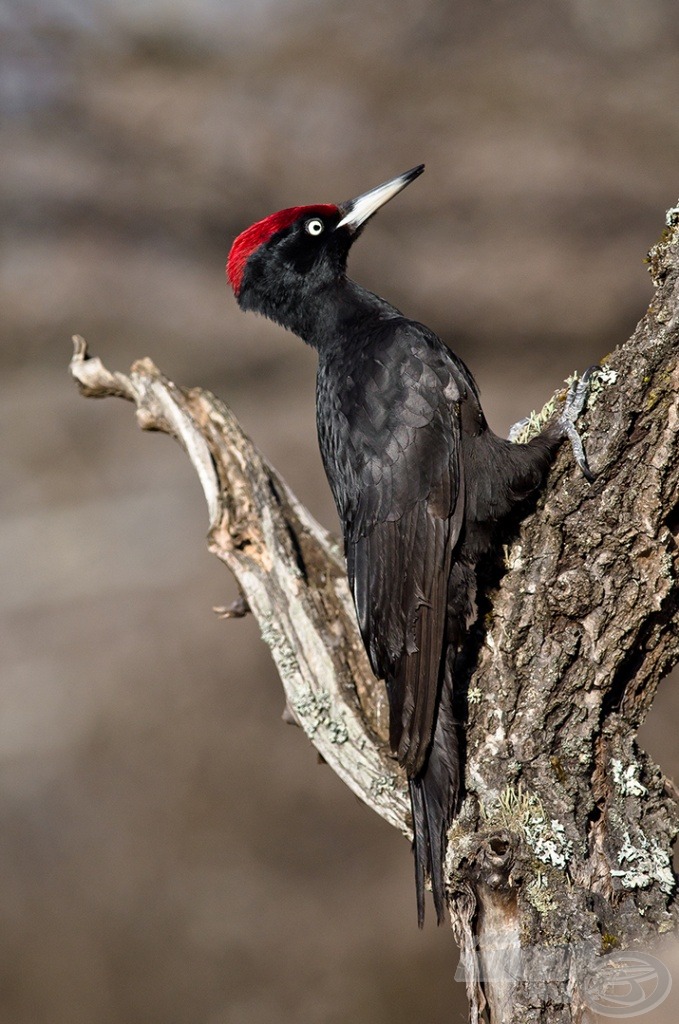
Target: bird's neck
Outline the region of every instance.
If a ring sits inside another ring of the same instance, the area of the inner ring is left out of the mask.
[[[263,295],[254,291],[245,293],[239,301],[243,309],[253,309],[294,333],[322,355],[370,333],[370,327],[382,321],[401,316],[400,312],[385,300],[364,288],[345,276],[319,282],[300,288],[283,285],[274,291],[266,290]]]
[[[365,333],[372,323],[401,315],[398,310],[383,299],[345,277],[307,297],[304,302],[300,302],[294,310],[289,310],[289,316],[285,325],[320,353]]]

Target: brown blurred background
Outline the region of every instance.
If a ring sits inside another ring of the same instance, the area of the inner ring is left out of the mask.
[[[540,404],[569,372],[594,362],[630,333],[652,293],[643,261],[679,191],[679,27],[674,0],[560,0],[419,0],[317,0],[4,0],[0,5],[0,111],[2,118],[1,562],[3,571],[0,713],[0,1021],[20,1024],[229,1024],[463,1021],[466,1006],[449,929],[416,929],[411,859],[406,842],[359,803],[317,759],[301,732],[281,724],[281,688],[253,621],[219,622],[210,609],[236,596],[230,577],[205,551],[206,512],[187,459],[167,438],[139,433],[130,406],[81,400],[66,374],[71,334],[80,331],[112,370],[148,354],[178,383],[205,385],[223,396],[313,513],[334,529],[335,518],[315,445],[313,352],[270,324],[239,313],[222,271],[231,240],[250,222],[289,204],[343,200],[423,160],[428,173],[373,221],[351,258],[353,276],[438,330],[473,367],[498,431]],[[679,774],[677,686],[666,680],[641,740],[669,773]]]

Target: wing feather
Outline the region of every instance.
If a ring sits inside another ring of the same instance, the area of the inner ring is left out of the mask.
[[[348,425],[343,440],[346,463],[333,489],[344,524],[348,571],[360,629],[375,673],[386,680],[390,701],[390,743],[411,778],[422,768],[431,741],[446,644],[447,591],[453,553],[460,534],[464,512],[464,484],[460,452],[459,391],[454,365],[439,342],[435,345],[410,323],[395,340],[399,360],[364,358],[361,374],[341,397],[341,420]]]

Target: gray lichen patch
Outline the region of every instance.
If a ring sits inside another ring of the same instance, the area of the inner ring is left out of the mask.
[[[293,701],[294,710],[304,722],[304,728],[309,736],[313,736],[320,728],[327,734],[331,743],[338,745],[348,741],[349,735],[346,725],[342,719],[333,715],[333,707],[331,697],[327,691],[320,691],[315,693],[307,686]]]
[[[667,210],[665,218],[665,227],[660,239],[650,250],[646,259],[652,279],[657,288],[661,285],[668,271],[671,260],[672,251],[676,245],[679,234],[679,204]]]
[[[666,211],[665,223],[667,228],[674,228],[679,227],[679,205],[672,207]]]
[[[622,796],[635,796],[640,797],[645,795],[648,791],[646,787],[640,782],[638,778],[640,767],[636,762],[629,764],[625,767],[619,758],[611,758],[611,771],[614,783]]]
[[[532,410],[528,416],[519,424],[515,425],[518,429],[511,434],[511,440],[516,443],[525,443],[533,437],[540,433],[543,428],[556,411],[557,397],[553,395],[539,411]]]
[[[300,671],[299,663],[292,646],[281,630],[275,625],[270,618],[260,618],[260,630],[262,638],[271,651],[279,671],[284,679],[288,679]]]
[[[547,874],[538,870],[529,883],[525,886],[524,893],[527,900],[539,913],[544,914],[552,912],[557,909],[557,904],[554,899],[552,892],[549,885],[549,880]]]
[[[622,886],[628,889],[644,889],[650,887],[653,883],[657,883],[662,892],[669,896],[675,889],[675,880],[669,855],[653,838],[649,839],[641,829],[637,829],[634,842],[629,831],[624,831],[623,844],[617,855],[619,869],[612,870],[611,875],[619,878]]]
[[[573,841],[567,838],[564,826],[555,819],[547,819],[543,810],[530,815],[524,826],[526,840],[533,850],[537,858],[547,864],[560,869],[565,870],[572,854],[573,848]]]
[[[393,792],[398,788],[399,781],[395,775],[391,776],[387,775],[379,775],[374,778],[370,785],[370,790],[373,795],[379,797],[387,793]]]
[[[590,376],[587,397],[587,404],[589,408],[593,408],[606,389],[616,384],[618,379],[618,372],[610,367],[604,365],[596,368]]]
[[[573,841],[567,838],[565,827],[558,820],[548,818],[541,801],[537,795],[527,792],[520,783],[517,787],[509,786],[502,793],[496,807],[490,815],[486,812],[487,820],[492,821],[520,834],[537,859],[549,866],[562,870],[566,869],[573,853]]]

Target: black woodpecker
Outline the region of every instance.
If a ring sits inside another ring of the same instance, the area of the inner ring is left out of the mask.
[[[385,681],[389,699],[391,748],[407,774],[412,805],[418,920],[423,923],[425,878],[430,876],[437,918],[442,921],[445,904],[443,859],[447,830],[456,812],[462,791],[459,725],[453,716],[454,659],[476,614],[477,564],[489,549],[500,523],[541,485],[564,435],[573,436],[573,420],[583,403],[570,399],[563,414],[525,445],[504,440],[490,430],[481,407],[477,385],[465,364],[428,328],[346,277],[347,252],[373,214],[424,171],[423,164],[346,203],[294,207],[279,211],[252,225],[234,240],[226,270],[241,309],[260,313],[298,335],[318,352],[317,427],[321,454],[343,531],[348,575],[360,630],[375,675]],[[583,453],[580,465],[588,473]]]

